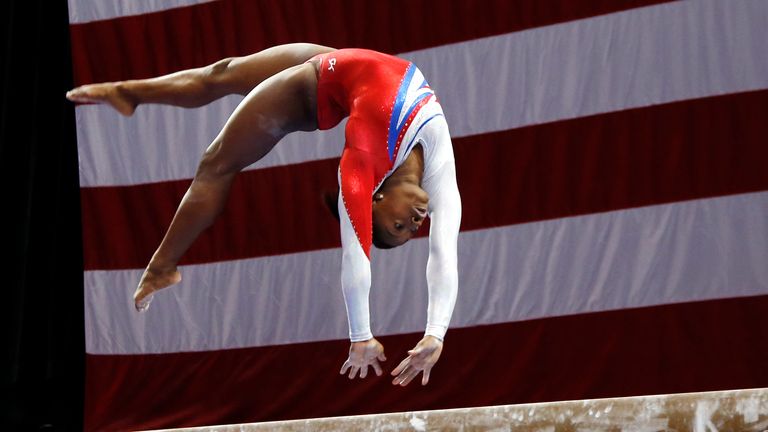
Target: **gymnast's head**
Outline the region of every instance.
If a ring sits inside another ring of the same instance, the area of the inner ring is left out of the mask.
[[[416,185],[405,182],[394,183],[386,180],[383,185],[374,194],[372,199],[373,245],[380,249],[390,249],[402,245],[413,237],[418,231],[427,215],[429,196],[423,189]],[[338,220],[338,193],[334,195],[325,194],[326,205]]]
[[[373,197],[373,220],[373,243],[377,248],[384,249],[400,246],[412,238],[418,231],[427,215],[429,196],[423,189],[414,184],[406,182],[393,183],[386,180]]]

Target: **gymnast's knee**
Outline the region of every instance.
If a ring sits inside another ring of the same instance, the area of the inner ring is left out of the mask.
[[[206,150],[203,154],[198,166],[195,178],[199,180],[207,180],[230,176],[237,174],[243,167],[238,161],[222,152],[222,142],[218,137]]]

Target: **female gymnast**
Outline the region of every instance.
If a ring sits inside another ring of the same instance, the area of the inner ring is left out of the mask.
[[[406,386],[422,371],[422,385],[428,384],[431,369],[439,358],[457,294],[457,240],[461,216],[461,201],[456,182],[454,157],[447,125],[438,101],[418,68],[408,61],[374,51],[358,49],[337,49],[311,44],[291,44],[274,47],[249,56],[223,59],[206,67],[182,71],[157,78],[85,85],[66,93],[70,101],[107,104],[129,117],[140,104],[155,103],[186,107],[199,107],[232,93],[246,96],[202,156],[193,181],[181,202],[163,240],[144,271],[134,295],[136,310],[146,310],[154,292],[181,281],[177,263],[196,237],[213,222],[225,204],[232,181],[239,171],[262,158],[289,132],[331,129],[347,116],[344,147],[338,172],[340,189],[338,203],[342,243],[342,268],[341,281],[348,317],[351,347],[339,374],[365,378],[370,365],[378,376],[382,375],[381,361],[386,360],[383,347],[373,336],[370,329],[368,296],[371,284],[370,245],[385,248],[399,246],[410,239],[428,216],[431,220],[427,271],[429,297],[425,335],[392,372],[394,385]]]

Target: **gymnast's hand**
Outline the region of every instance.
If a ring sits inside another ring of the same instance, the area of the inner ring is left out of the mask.
[[[369,340],[360,342],[352,342],[350,347],[348,359],[345,361],[340,371],[341,376],[346,374],[349,369],[348,378],[353,380],[360,370],[360,378],[364,378],[367,376],[368,366],[372,366],[377,376],[381,376],[383,372],[381,367],[378,361],[385,361],[384,348],[375,338]]]
[[[408,357],[403,360],[390,374],[395,377],[391,384],[395,385],[406,386],[421,372],[423,372],[422,385],[428,384],[431,369],[438,360],[442,350],[443,342],[432,336],[424,336],[414,349],[408,351]]]

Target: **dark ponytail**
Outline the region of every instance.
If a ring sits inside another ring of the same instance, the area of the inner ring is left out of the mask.
[[[340,191],[337,189],[336,193],[328,192],[324,192],[322,195],[323,202],[327,208],[337,221],[340,221],[340,217],[338,209],[338,202]],[[391,249],[393,246],[383,241],[382,235],[379,228],[374,225],[373,227],[372,240],[373,246],[379,249]]]
[[[337,221],[340,221],[340,217],[338,209],[338,200],[340,192],[338,189],[335,193],[325,191],[322,195],[322,198],[325,205]]]

